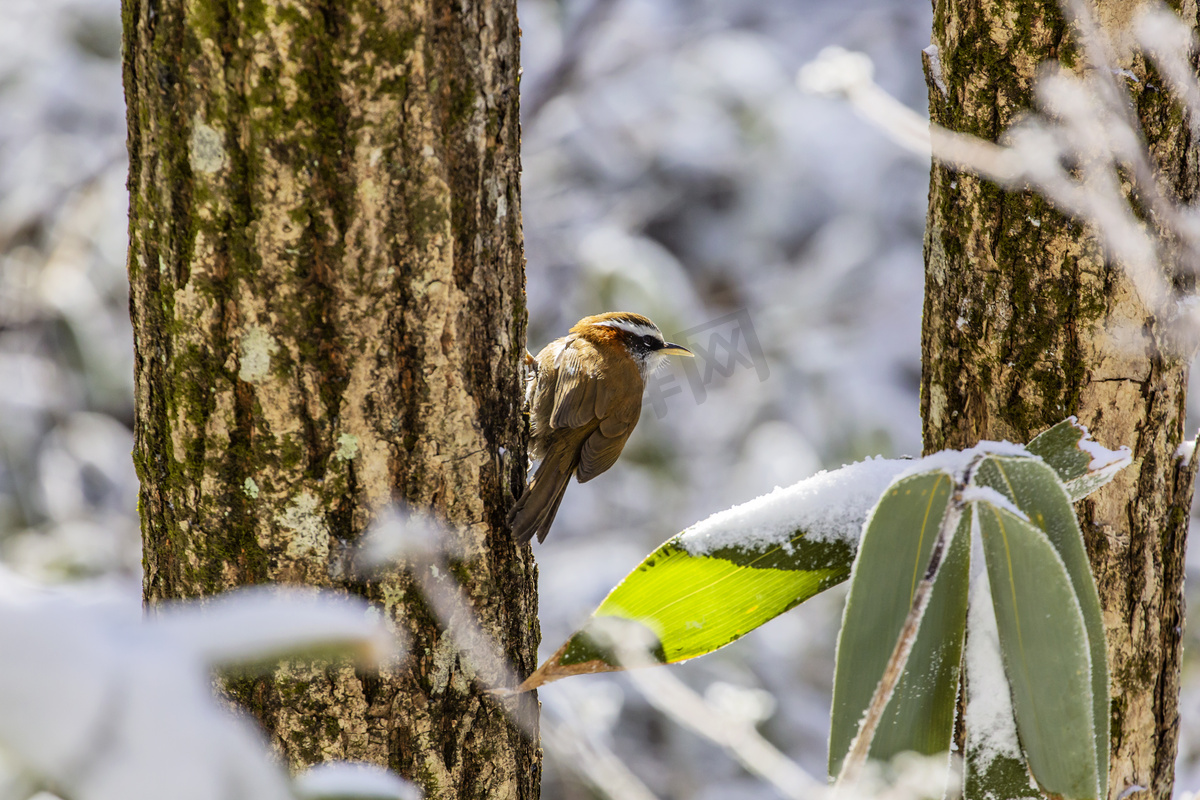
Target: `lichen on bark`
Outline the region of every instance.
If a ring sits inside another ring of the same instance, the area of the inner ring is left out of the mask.
[[[1168,347],[1168,333],[1153,310],[1144,306],[1121,265],[1111,262],[1089,224],[1062,216],[1033,191],[1003,191],[988,181],[933,164],[926,237],[926,294],[923,325],[922,413],[925,451],[969,446],[981,439],[1023,441],[1074,413],[1105,446],[1130,445],[1135,464],[1093,498],[1079,504],[1081,521],[1104,607],[1113,698],[1110,797],[1140,785],[1155,797],[1170,798],[1176,742],[1183,549],[1196,466],[1175,456],[1183,439],[1188,357]],[[1055,0],[935,0],[933,40],[943,70],[935,77],[927,60],[931,120],[993,141],[1034,104],[1033,87],[1042,63],[1051,60],[1079,70],[1079,43]],[[1163,107],[1172,103],[1155,88],[1143,56],[1126,50],[1117,65],[1136,77],[1129,85],[1140,122],[1163,181],[1181,204],[1193,201],[1197,185],[1196,156],[1185,125]],[[1110,35],[1127,25],[1134,4],[1105,0],[1087,4]],[[1178,263],[1162,265],[1173,281],[1183,274]],[[1197,22],[1194,2],[1183,13],[1194,29]]]
[[[410,641],[408,658],[371,675],[342,664],[283,664],[271,677],[230,681],[231,692],[257,714],[292,767],[330,758],[365,758],[422,781],[428,797],[536,797],[537,791],[536,699],[502,708],[462,658],[446,656],[449,638],[422,603],[412,575],[402,567],[376,580],[357,580],[348,568],[362,532],[388,503],[435,510],[456,530],[456,569],[480,624],[519,672],[532,669],[537,643],[535,568],[530,552],[510,542],[503,514],[523,482],[524,444],[519,408],[519,367],[525,330],[519,196],[518,41],[515,1],[450,4],[437,0],[170,0],[126,0],[123,8],[130,161],[130,273],[136,349],[136,464],[141,482],[146,602],[205,596],[250,583],[298,583],[352,591],[378,603]]]

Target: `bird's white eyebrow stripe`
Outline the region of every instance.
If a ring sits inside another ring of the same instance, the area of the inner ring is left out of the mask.
[[[595,323],[598,326],[612,327],[621,329],[638,336],[648,335],[660,339],[663,337],[657,328],[638,323],[633,323],[618,319],[611,319],[603,322]]]

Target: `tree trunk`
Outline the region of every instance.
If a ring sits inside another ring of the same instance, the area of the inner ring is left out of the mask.
[[[518,672],[528,675],[537,654],[536,569],[529,549],[511,543],[504,514],[524,482],[525,446],[519,403],[525,324],[519,180],[518,35],[515,0],[263,0],[125,0],[123,8],[131,204],[129,268],[136,349],[136,466],[140,477],[145,602],[202,597],[246,584],[281,583],[333,587],[372,599],[408,641],[408,655],[400,664],[369,674],[341,662],[288,662],[266,678],[232,682],[232,694],[256,714],[291,768],[331,759],[365,760],[388,766],[421,784],[429,798],[536,798],[540,769],[535,698],[501,703],[484,691],[497,675],[476,674],[424,603],[410,568],[364,582],[350,573],[356,542],[380,510],[395,500],[412,509],[432,509],[456,528],[451,572],[471,600],[476,620]]]
[[[1188,362],[1163,343],[1168,334],[1143,304],[1120,266],[1110,262],[1088,226],[1065,218],[1034,193],[1003,192],[990,182],[933,164],[926,236],[926,288],[923,330],[922,416],[926,452],[970,446],[981,439],[1023,441],[1072,413],[1106,446],[1130,445],[1136,460],[1115,482],[1078,507],[1105,614],[1112,693],[1110,798],[1138,785],[1148,791],[1132,796],[1170,798],[1176,749],[1185,543],[1195,468],[1175,457],[1184,433]],[[935,0],[933,37],[941,62],[940,82],[927,59],[931,118],[945,127],[993,140],[1033,103],[1031,88],[1040,63],[1056,59],[1073,68],[1079,49],[1054,0],[1024,0],[1013,5],[990,0]],[[1139,78],[1128,82],[1143,129],[1160,172],[1180,202],[1192,201],[1198,180],[1186,126],[1142,56],[1126,53],[1118,65]],[[1110,35],[1126,28],[1135,4],[1103,0],[1092,8]]]

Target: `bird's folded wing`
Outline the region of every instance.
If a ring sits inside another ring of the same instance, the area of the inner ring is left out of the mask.
[[[552,428],[578,428],[594,422],[596,418],[596,391],[598,381],[585,369],[585,354],[581,351],[589,345],[576,338],[567,344],[557,358],[556,385],[554,389],[554,404],[550,419]]]
[[[586,482],[610,468],[620,455],[627,440],[637,423],[640,413],[641,398],[640,393],[636,397],[636,402],[627,402],[618,404],[608,409],[611,413],[599,421],[595,431],[583,442],[576,474],[579,483]]]

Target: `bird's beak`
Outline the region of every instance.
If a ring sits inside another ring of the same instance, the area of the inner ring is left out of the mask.
[[[690,357],[694,357],[694,353],[680,345],[668,342],[661,348],[660,348],[658,352],[665,355],[676,355]]]

